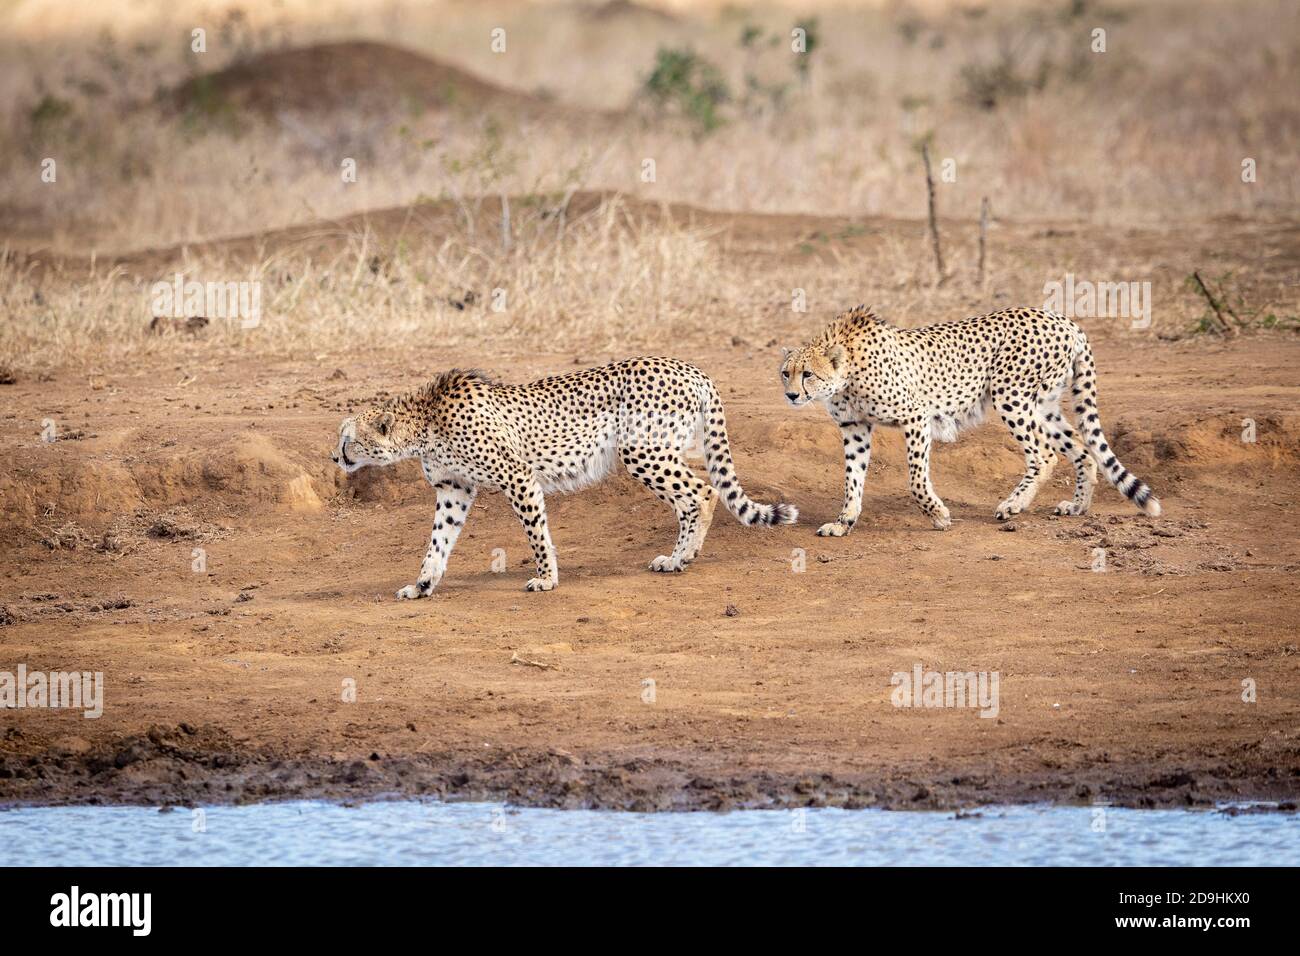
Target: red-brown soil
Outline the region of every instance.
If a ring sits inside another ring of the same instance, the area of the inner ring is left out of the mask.
[[[69,372],[4,387],[3,530],[0,669],[104,671],[106,712],[96,721],[63,711],[5,711],[0,739],[0,802],[200,802],[313,795],[368,797],[397,793],[506,797],[521,803],[656,808],[829,804],[934,807],[991,801],[1104,800],[1133,805],[1199,804],[1227,798],[1295,798],[1300,764],[1296,495],[1300,416],[1295,415],[1300,342],[1273,336],[1099,346],[1103,416],[1122,459],[1161,494],[1166,515],[1151,521],[1103,487],[1091,518],[1066,520],[1047,513],[1068,491],[1067,467],[1013,531],[990,516],[1021,464],[1001,428],[989,425],[936,453],[935,480],[957,520],[949,533],[934,533],[907,498],[900,438],[886,431],[877,443],[861,526],[848,539],[818,540],[812,530],[838,511],[839,438],[826,417],[782,405],[767,352],[723,345],[691,354],[724,388],[740,475],[755,498],[793,500],[804,512],[798,526],[757,532],[718,515],[701,559],[684,575],[656,576],[644,568],[674,537],[672,514],[625,477],[550,504],[562,584],[554,593],[528,594],[525,538],[498,494],[481,497],[434,599],[399,603],[392,592],[413,579],[428,536],[432,499],[413,466],[345,479],[326,457],[346,408],[425,374],[407,355],[358,355],[337,378],[309,363],[223,357],[190,381],[160,358],[98,377]],[[1000,715],[891,707],[890,676],[920,663],[927,669],[1000,672]],[[574,364],[562,353],[496,363],[497,374],[518,380]],[[49,445],[38,437],[42,419],[58,420],[63,438]],[[1257,420],[1258,442],[1241,442],[1244,417]],[[485,364],[479,355],[444,355],[444,364]],[[1106,549],[1107,571],[1091,571],[1094,548]],[[341,700],[344,679],[356,680],[356,703]],[[1256,682],[1258,701],[1242,702],[1245,679]],[[206,571],[192,571],[195,547],[206,552]],[[644,680],[655,681],[655,702],[643,702]],[[507,570],[492,573],[498,547]]]

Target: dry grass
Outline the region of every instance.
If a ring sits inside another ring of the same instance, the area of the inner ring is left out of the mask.
[[[713,233],[674,222],[671,217],[634,215],[615,197],[587,213],[560,221],[554,205],[514,206],[509,249],[505,247],[497,215],[490,230],[481,209],[476,216],[467,206],[459,229],[437,241],[413,236],[409,242],[359,231],[344,238],[337,249],[328,253],[281,250],[253,258],[212,248],[181,256],[173,265],[130,269],[78,261],[45,270],[14,255],[0,260],[0,312],[11,319],[0,325],[0,358],[15,372],[49,368],[70,361],[91,359],[108,367],[127,356],[186,347],[185,333],[152,334],[152,286],[181,272],[186,280],[261,283],[261,321],[254,329],[241,328],[240,316],[214,317],[196,341],[196,348],[244,347],[297,356],[423,342],[443,348],[469,343],[491,343],[500,350],[571,346],[594,352],[680,338],[714,324],[717,310],[733,301]]]
[[[149,336],[149,284],[171,276],[102,265],[116,254],[336,218],[362,210],[446,200],[462,214],[436,238],[394,244],[360,229],[327,254],[268,247],[250,258],[207,247],[181,257],[186,278],[261,281],[265,322],[253,332],[216,321],[201,342],[304,354],[419,339],[523,349],[555,346],[586,352],[670,349],[689,336],[730,334],[759,343],[799,323],[790,311],[791,289],[807,289],[814,316],[864,298],[920,322],[1012,302],[1040,303],[1042,284],[1079,263],[1003,255],[983,287],[972,285],[973,220],[985,195],[1002,221],[1090,222],[1096,227],[1202,222],[1225,212],[1263,219],[1294,217],[1300,206],[1300,103],[1285,92],[1300,87],[1300,8],[1284,0],[947,3],[811,4],[808,8],[695,6],[668,16],[620,6],[612,16],[581,4],[324,2],[249,6],[179,0],[165,9],[31,0],[0,15],[0,216],[9,247],[89,254],[38,270],[22,256],[0,256],[0,373],[188,347],[186,338]],[[162,106],[156,95],[196,75],[276,49],[355,38],[397,43],[526,96],[503,103],[463,100],[435,108],[401,101],[391,109],[240,113],[215,96],[182,113]],[[936,287],[922,242],[884,234],[868,250],[814,238],[748,263],[730,253],[739,236],[608,203],[558,228],[555,199],[581,188],[738,211],[805,211],[854,217],[922,217],[925,203],[916,143],[929,138],[936,164],[953,159],[957,181],[940,183],[938,201],[960,280]],[[765,89],[786,86],[779,100],[763,92],[720,105],[723,125],[709,133],[648,110],[638,93],[660,47],[691,48],[716,65],[734,92],[751,76]],[[806,82],[787,48],[790,25],[813,13],[819,26]],[[1092,262],[1105,278],[1146,279],[1155,263],[1108,259],[1101,247]],[[502,243],[497,196],[513,196],[510,249]],[[196,24],[207,27],[209,53],[192,55],[185,41]],[[1162,276],[1157,293],[1181,302],[1178,277]],[[44,157],[58,160],[57,183],[36,181]],[[1108,53],[1090,53],[1091,29],[1106,27]],[[1156,319],[1165,330],[1186,324],[1180,306]],[[1257,160],[1258,183],[1241,182],[1242,158]],[[490,30],[507,29],[507,52],[490,51]],[[342,181],[340,158],[357,159],[357,182]],[[738,41],[747,25],[764,32],[758,45]],[[492,309],[492,289],[505,289],[504,310]],[[655,182],[642,181],[645,159],[655,160]]]
[[[524,194],[573,184],[735,210],[921,216],[916,141],[930,136],[935,157],[955,160],[957,179],[942,186],[946,213],[973,218],[985,194],[1001,216],[1134,221],[1185,219],[1225,213],[1292,214],[1300,203],[1300,104],[1284,92],[1300,87],[1300,8],[1283,0],[1080,3],[1044,0],[1010,4],[905,4],[811,7],[819,26],[807,82],[799,82],[788,47],[790,26],[810,10],[708,8],[672,17],[633,12],[603,17],[569,4],[294,4],[273,8],[172,4],[165,13],[135,14],[100,25],[87,17],[38,17],[31,3],[1,48],[0,205],[18,229],[62,247],[119,249],[206,238],[483,189]],[[658,47],[692,48],[716,65],[737,95],[749,74],[766,86],[788,87],[780,107],[761,95],[722,106],[725,125],[701,139],[684,123],[648,119],[639,108],[622,120],[585,125],[512,113],[490,121],[470,103],[461,112],[400,110],[391,115],[285,116],[265,122],[229,115],[218,101],[188,119],[168,115],[151,104],[156,91],[267,49],[341,38],[392,41],[469,70],[491,83],[582,107],[634,108]],[[59,186],[32,189],[32,171],[45,155],[61,161]],[[193,55],[182,41],[195,24],[209,25],[209,53]],[[341,183],[337,161],[354,155],[361,165],[357,183]],[[1258,183],[1241,183],[1241,161],[1249,156],[1259,163]],[[745,49],[738,38],[748,24],[764,30],[761,43]],[[1107,29],[1107,53],[1089,51],[1094,26]],[[490,30],[507,29],[507,52],[490,51]],[[640,179],[646,157],[658,164],[655,183]]]
[[[1265,236],[1238,225],[1231,233],[1210,224],[1176,232],[1153,230],[1121,243],[1097,243],[1088,227],[1068,230],[994,223],[987,274],[978,280],[975,225],[948,223],[943,231],[949,276],[938,283],[922,224],[862,225],[852,220],[794,220],[776,227],[756,217],[695,216],[618,197],[581,194],[561,218],[562,197],[511,205],[509,248],[503,239],[497,203],[430,204],[433,224],[397,215],[247,242],[208,245],[133,258],[106,267],[97,260],[0,257],[0,370],[23,379],[72,364],[105,373],[148,355],[176,357],[178,380],[190,366],[248,352],[313,361],[325,368],[367,349],[395,350],[433,369],[452,351],[481,355],[482,363],[526,354],[567,352],[581,362],[631,353],[680,354],[719,348],[772,349],[806,340],[835,312],[865,300],[898,325],[913,326],[1044,300],[1044,284],[1072,273],[1096,281],[1151,281],[1152,328],[1133,333],[1126,318],[1087,321],[1090,335],[1181,337],[1193,332],[1206,305],[1185,283],[1192,268],[1204,268],[1247,320],[1263,329],[1274,313],[1284,328],[1295,328],[1300,302],[1281,265],[1267,263],[1294,232],[1282,227]],[[170,282],[177,271],[187,280],[261,282],[261,323],[245,330],[237,318],[216,318],[197,335],[150,333],[153,283]],[[805,300],[806,312],[794,308],[796,294]],[[1242,261],[1258,253],[1259,266]]]

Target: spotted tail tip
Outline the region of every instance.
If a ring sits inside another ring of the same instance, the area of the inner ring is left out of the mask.
[[[772,525],[791,525],[797,522],[799,513],[797,507],[791,504],[780,502],[773,505],[772,510]]]

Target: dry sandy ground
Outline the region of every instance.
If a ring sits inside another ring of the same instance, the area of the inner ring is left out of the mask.
[[[550,503],[562,584],[549,594],[525,594],[529,558],[524,536],[498,493],[481,497],[434,599],[399,603],[392,592],[413,580],[427,541],[433,498],[414,466],[346,479],[327,460],[345,410],[452,364],[486,365],[510,381],[613,358],[606,354],[541,354],[501,361],[429,348],[360,353],[326,364],[217,354],[197,371],[162,357],[92,375],[71,371],[3,386],[0,555],[0,669],[103,671],[106,687],[103,717],[36,709],[0,712],[0,802],[202,803],[320,795],[355,799],[400,794],[505,798],[522,804],[657,809],[826,804],[932,808],[997,801],[1103,801],[1136,806],[1204,804],[1230,798],[1294,799],[1300,789],[1300,669],[1296,476],[1300,461],[1300,340],[1280,332],[1222,342],[1203,336],[1175,342],[1097,337],[1103,420],[1124,462],[1156,488],[1166,513],[1151,521],[1103,486],[1089,519],[1050,516],[1070,487],[1064,463],[1032,512],[1003,527],[991,514],[1018,476],[1021,460],[999,425],[988,425],[935,453],[935,482],[956,519],[949,533],[933,532],[907,497],[900,435],[885,431],[876,444],[862,523],[848,539],[819,540],[812,530],[838,513],[841,469],[838,433],[823,413],[784,405],[767,344],[717,340],[676,350],[709,372],[724,391],[739,474],[754,498],[792,500],[804,513],[797,527],[751,531],[719,513],[700,560],[681,576],[652,575],[646,562],[672,545],[673,515],[626,477]],[[933,671],[998,671],[1000,712],[893,707],[890,676],[918,665]],[[61,439],[43,443],[40,422],[55,420]],[[1244,417],[1257,422],[1257,442],[1241,441]]]

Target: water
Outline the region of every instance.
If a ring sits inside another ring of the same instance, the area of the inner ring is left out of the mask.
[[[1227,814],[1215,811],[1102,809],[1090,807],[987,807],[970,816],[933,812],[829,809],[642,814],[509,808],[498,804],[407,801],[345,806],[320,802],[297,802],[163,812],[147,808],[59,807],[0,810],[0,840],[10,864],[125,865],[617,865],[1247,865],[1300,863],[1300,816],[1294,813]]]

